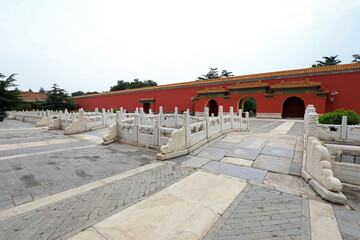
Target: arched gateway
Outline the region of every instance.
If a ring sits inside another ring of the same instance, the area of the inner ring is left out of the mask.
[[[303,100],[301,98],[297,97],[288,97],[284,102],[282,108],[282,118],[302,118],[304,117],[305,109],[305,104]]]
[[[217,116],[218,114],[218,105],[216,101],[212,99],[210,100],[206,103],[206,107],[209,108],[209,116],[210,114],[210,117],[213,112],[214,116]]]

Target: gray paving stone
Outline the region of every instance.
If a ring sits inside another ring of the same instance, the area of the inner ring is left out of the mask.
[[[183,156],[172,159],[170,160],[178,163],[181,163],[187,160],[193,156],[190,155],[187,155]]]
[[[268,139],[256,137],[252,137],[250,136],[241,141],[237,146],[241,148],[256,149],[260,149],[268,140]]]
[[[234,177],[240,178],[245,180],[257,182],[261,183],[266,175],[266,171],[261,170],[243,166],[238,166],[231,164],[220,162],[210,162],[206,164],[201,168],[208,170],[212,172],[228,175]]]
[[[235,143],[223,141],[217,140],[219,141],[216,141],[210,144],[211,147],[213,147],[225,149],[233,149],[236,145]]]
[[[342,235],[344,239],[360,239],[360,216],[359,211],[350,210],[339,207],[334,206],[333,208],[339,228]]]
[[[211,160],[218,161],[222,159],[225,155],[226,154],[226,150],[218,148],[210,147],[208,147],[206,148],[200,152],[197,156],[203,158]]]
[[[295,162],[293,161],[290,168],[289,173],[290,174],[292,175],[301,176],[301,174],[302,162]]]
[[[196,156],[194,156],[190,158],[182,163],[182,165],[195,168],[199,168],[210,161],[211,160],[203,158]]]
[[[273,156],[260,154],[255,161],[253,165],[253,167],[271,171],[274,172],[283,173],[288,174],[292,163],[292,159],[288,158]]]
[[[250,160],[255,160],[258,155],[260,151],[255,149],[241,148],[237,147],[229,151],[225,154],[225,156],[238,158],[242,158]]]
[[[305,240],[308,235],[301,233],[301,220],[303,216],[302,213],[309,213],[308,206],[308,200],[304,200],[300,198],[280,193],[276,191],[267,189],[262,187],[252,186],[245,194],[241,201],[235,205],[235,209],[226,221],[214,239],[223,236],[235,236],[241,239],[301,239],[303,234]],[[273,216],[279,216],[279,215],[283,216],[282,218],[274,219]],[[291,211],[294,209],[300,209],[294,213]],[[286,213],[281,215],[280,212]],[[293,219],[299,219],[296,221]]]
[[[275,156],[290,158],[293,158],[294,154],[294,149],[284,148],[277,147],[265,146],[261,151],[262,154],[270,155]]]
[[[66,238],[80,231],[105,218],[118,212],[123,209],[132,205],[146,196],[144,187],[154,182],[158,185],[150,193],[156,191],[184,176],[189,175],[192,171],[178,165],[168,164],[163,165],[117,181],[69,198],[66,198],[55,203],[47,205],[38,209],[30,211],[2,221],[0,221],[0,239],[55,239],[59,237]]]
[[[287,134],[287,135],[291,135],[302,136],[303,132],[303,127],[304,123],[302,122],[296,122],[293,126],[289,131]]]

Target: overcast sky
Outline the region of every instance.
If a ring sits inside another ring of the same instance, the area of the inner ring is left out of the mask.
[[[152,0],[137,1],[103,0],[94,1],[86,0],[0,0],[0,73],[7,75],[18,72],[17,81],[18,89],[38,91],[42,87],[47,91],[55,83],[69,92],[81,91],[106,91],[119,80],[131,81],[135,78],[142,80],[150,79],[156,81],[159,85],[196,80],[198,76],[208,73],[209,67],[216,67],[220,70],[225,69],[239,75],[304,68],[309,67],[324,56],[338,55],[343,64],[353,61],[352,55],[360,52],[360,0],[309,0],[293,1],[289,0],[217,1],[203,0],[160,1]]]

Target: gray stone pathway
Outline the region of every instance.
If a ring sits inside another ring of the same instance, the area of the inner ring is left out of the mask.
[[[302,122],[297,121],[284,133],[276,135],[273,130],[283,124],[285,120],[260,120],[250,119],[250,133],[231,133],[201,147],[188,155],[173,159],[169,162],[130,176],[76,194],[69,197],[61,197],[57,201],[0,221],[0,239],[66,239],[103,220],[129,207],[198,170],[228,176],[248,182],[245,188],[236,198],[205,236],[204,240],[255,239],[311,239],[311,227],[309,217],[309,202],[308,198],[318,200],[317,196],[299,176],[302,162]],[[5,121],[0,127],[0,162],[0,212],[27,203],[40,200],[49,196],[89,184],[131,170],[137,171],[139,167],[155,162],[155,151],[122,144],[113,144],[106,146],[95,145],[105,129],[75,136],[64,136],[62,131],[49,131],[45,129],[34,129],[34,125],[17,121]],[[346,209],[342,206],[332,205],[341,234],[344,239],[360,239],[360,215],[358,209]],[[70,143],[54,144],[38,147],[35,142],[72,139]],[[5,144],[20,144],[18,148],[6,150]],[[6,131],[6,129],[20,129],[20,131]],[[14,156],[19,154],[26,154],[23,156]]]
[[[160,166],[112,183],[73,197],[65,199],[55,203],[17,216],[0,222],[0,239],[55,239],[59,237],[66,238],[90,226],[95,223],[128,207],[151,194],[163,188],[169,184],[181,178],[190,174],[192,170],[170,164],[164,164]]]
[[[309,205],[308,200],[286,194],[283,194],[273,190],[257,186],[251,186],[247,192],[243,192],[239,199],[235,200],[233,204],[228,209],[203,239],[225,240],[254,239],[311,239],[310,235],[309,214]]]

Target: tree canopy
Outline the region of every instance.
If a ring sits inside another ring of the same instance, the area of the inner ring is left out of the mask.
[[[78,91],[71,93],[71,95],[72,97],[84,95],[95,94],[99,93],[96,91],[90,92],[86,92],[86,93],[82,91]]]
[[[355,63],[359,63],[360,61],[360,54],[356,54],[352,55],[354,59],[352,62]]]
[[[47,97],[47,99],[43,102],[38,102],[37,105],[38,108],[53,110],[62,110],[66,109],[70,110],[76,107],[76,105],[73,99],[69,96],[65,90],[60,88],[57,84],[53,84],[52,90],[48,92]]]
[[[45,93],[45,91],[43,87],[41,87],[39,91],[39,93]]]
[[[207,74],[203,75],[200,77],[198,77],[198,80],[217,79],[215,78],[225,78],[229,77],[234,76],[232,72],[228,72],[227,70],[222,70],[221,75],[219,72],[217,69],[218,68],[210,68],[209,72]]]
[[[342,60],[337,59],[338,55],[334,56],[326,57],[321,57],[325,60],[323,61],[318,60],[311,66],[314,67],[320,67],[333,65],[337,65],[342,62],[340,61]]]
[[[134,79],[133,82],[127,82],[123,80],[118,80],[116,85],[110,87],[110,91],[116,91],[130,89],[140,88],[153,86],[157,86],[157,84],[155,81],[151,80],[146,80],[142,81],[138,79]]]
[[[15,83],[16,79],[14,78],[16,74],[12,74],[8,77],[0,73],[0,113],[2,113],[2,115],[5,111],[16,110],[21,110],[25,108],[27,104],[23,101],[21,100],[20,95],[20,91],[16,88],[13,90],[9,90],[9,88],[17,86]]]

